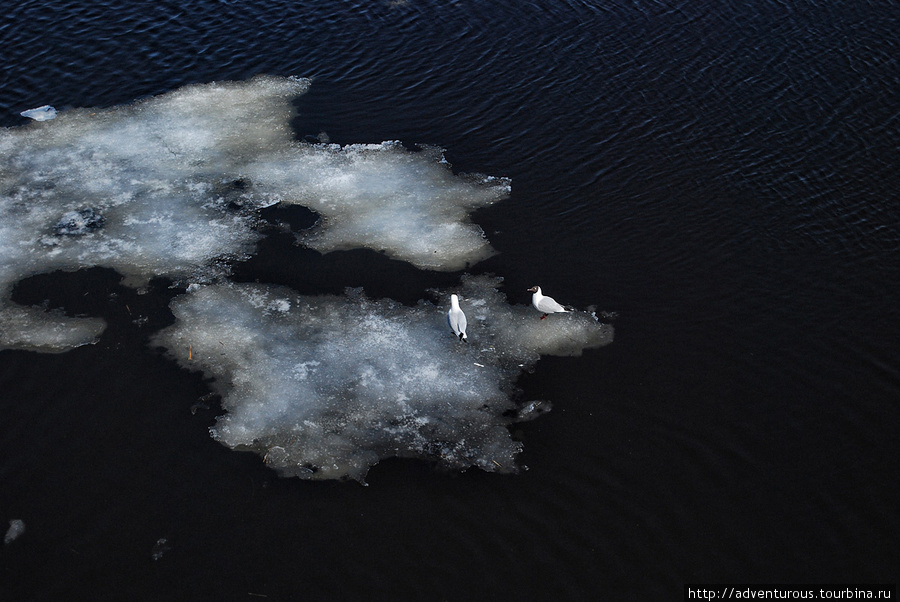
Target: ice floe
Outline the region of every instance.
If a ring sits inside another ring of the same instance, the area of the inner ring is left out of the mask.
[[[514,472],[521,444],[511,438],[507,425],[538,415],[545,402],[518,399],[515,381],[544,355],[571,355],[612,342],[612,329],[590,313],[575,311],[542,319],[527,307],[509,304],[500,289],[501,278],[464,275],[454,290],[432,291],[440,305],[423,299],[415,308],[350,289],[343,295],[304,295],[280,286],[229,282],[233,261],[252,255],[261,236],[260,211],[266,207],[302,205],[319,215],[315,225],[296,234],[298,243],[324,253],[366,247],[426,270],[459,271],[494,253],[480,228],[469,220],[470,212],[505,198],[511,190],[508,178],[454,174],[439,148],[406,149],[398,142],[342,146],[329,143],[326,133],[304,142],[293,136],[291,100],[308,89],[308,79],[259,76],[249,81],[194,85],[118,108],[65,110],[50,124],[0,129],[0,347],[59,353],[97,340],[105,326],[100,318],[75,318],[11,302],[14,283],[34,274],[99,266],[116,269],[127,286],[138,287],[161,275],[183,285],[186,292],[171,302],[176,321],[153,339],[183,366],[206,373],[225,410],[211,430],[212,437],[230,448],[255,451],[278,473],[309,479],[350,478],[363,481],[370,467],[388,457],[428,458],[448,468]],[[446,299],[455,294],[466,307],[468,345],[448,335]]]
[[[341,296],[301,296],[286,288],[267,285],[225,283],[203,287],[172,302],[176,323],[158,334],[155,341],[182,365],[210,376],[226,411],[211,430],[213,437],[230,448],[254,451],[281,474],[310,479],[351,478],[362,481],[370,467],[385,457],[426,457],[455,470],[475,466],[487,471],[514,472],[521,444],[512,440],[506,425],[525,418],[541,405],[515,399],[515,380],[544,354],[571,355],[612,342],[612,329],[585,312],[574,312],[557,320],[540,320],[530,308],[509,305],[498,288],[500,278],[467,276],[459,290],[474,311],[467,346],[447,335],[446,308],[424,301],[412,308],[387,299],[372,300],[356,289]]]
[[[228,274],[232,260],[252,253],[258,240],[258,209],[277,204],[303,204],[321,215],[316,227],[302,234],[300,242],[320,251],[368,247],[431,270],[459,270],[493,253],[480,228],[468,220],[468,212],[507,196],[510,185],[505,178],[454,175],[437,148],[412,152],[393,142],[369,145],[307,144],[296,140],[291,128],[292,99],[308,90],[308,79],[259,76],[249,81],[193,85],[128,105],[104,109],[77,109],[61,112],[53,124],[0,129],[0,347],[60,351],[95,340],[103,324],[14,306],[8,299],[14,282],[37,273],[100,266],[113,268],[123,275],[125,285],[138,286],[159,275],[181,282],[207,283]]]
[[[302,204],[323,217],[321,227],[300,234],[300,242],[321,252],[364,247],[386,252],[391,257],[407,261],[423,269],[440,270],[461,270],[494,254],[481,228],[467,219],[470,212],[505,198],[511,192],[509,179],[479,175],[454,176],[439,147],[423,147],[413,153],[394,140],[379,144],[353,145],[318,145],[291,148],[280,157],[269,157],[248,167],[251,177],[281,191],[278,198],[283,203]]]

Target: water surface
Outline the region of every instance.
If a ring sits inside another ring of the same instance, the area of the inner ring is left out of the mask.
[[[26,280],[13,298],[108,320],[100,342],[59,355],[0,351],[0,520],[23,519],[26,531],[0,550],[3,586],[17,599],[255,599],[254,593],[273,599],[673,599],[690,582],[897,582],[898,488],[900,237],[900,111],[895,100],[900,92],[900,6],[893,0],[878,2],[420,2],[137,2],[20,2],[0,18],[0,126],[22,126],[20,112],[34,107],[109,107],[195,83],[247,79],[260,73],[313,78],[293,125],[297,138],[325,131],[334,143],[422,142],[443,147],[454,170],[512,178],[510,197],[473,215],[499,253],[470,271],[502,275],[509,302],[528,304],[526,289],[537,284],[563,303],[615,312],[616,342],[577,358],[544,358],[518,382],[526,397],[552,399],[553,411],[515,429],[525,471],[517,475],[442,472],[423,462],[389,459],[370,470],[368,485],[277,478],[255,455],[231,451],[208,437],[219,408],[189,411],[210,387],[148,345],[149,334],[172,323],[167,282],[153,282],[145,295],[121,286],[115,274],[103,269]],[[338,293],[347,285],[413,305],[431,287],[449,287],[454,277],[429,273],[370,252],[344,251],[318,256],[275,234],[233,272],[237,280],[288,285],[304,294]],[[138,328],[130,313],[149,318]]]

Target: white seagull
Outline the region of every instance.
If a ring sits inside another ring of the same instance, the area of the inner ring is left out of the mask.
[[[527,290],[532,293],[532,304],[537,310],[543,313],[542,320],[552,313],[567,312],[571,311],[560,304],[551,297],[543,295],[539,286],[535,286]]]
[[[447,315],[448,324],[455,335],[462,341],[467,341],[467,337],[466,332],[467,322],[465,314],[460,308],[457,294],[451,294],[451,307]]]

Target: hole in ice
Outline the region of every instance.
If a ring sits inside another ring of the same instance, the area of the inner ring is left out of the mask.
[[[260,211],[261,218],[274,225],[284,224],[291,231],[296,232],[309,229],[316,225],[319,219],[318,214],[308,208],[298,205],[287,205],[279,203],[270,207],[264,208]]]

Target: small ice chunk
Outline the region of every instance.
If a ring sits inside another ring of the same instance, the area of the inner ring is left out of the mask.
[[[61,353],[80,346],[96,343],[106,326],[105,320],[97,318],[68,317],[59,312],[43,310],[39,308],[20,306],[0,299],[0,348],[23,349],[47,353]]]
[[[168,543],[168,539],[163,537],[158,539],[154,545],[151,551],[151,556],[154,561],[160,560],[164,554],[171,550],[171,546]]]
[[[64,351],[65,347],[91,342],[102,327],[99,322],[79,322],[89,328],[73,337],[64,332],[71,322],[44,312],[21,313],[8,298],[16,281],[33,274],[101,266],[118,270],[126,286],[138,288],[160,275],[181,284],[206,284],[228,275],[234,261],[251,255],[263,234],[258,228],[260,209],[277,205],[300,205],[321,218],[296,236],[301,243],[320,252],[369,248],[429,270],[459,271],[495,253],[481,228],[469,219],[472,212],[509,196],[511,183],[507,178],[454,174],[439,148],[425,147],[414,153],[398,142],[340,147],[321,132],[315,145],[297,144],[290,124],[295,112],[291,100],[308,89],[308,79],[259,76],[245,82],[220,82],[187,86],[162,95],[119,107],[68,110],[53,127],[0,128],[0,348]],[[27,112],[32,119],[47,118],[53,108],[45,107]]]
[[[49,105],[45,105],[40,107],[21,112],[20,115],[37,121],[46,121],[54,119],[57,115],[57,110],[53,107]]]
[[[25,530],[25,524],[23,520],[19,519],[14,519],[9,521],[9,527],[4,538],[4,544],[7,545],[22,535]]]

